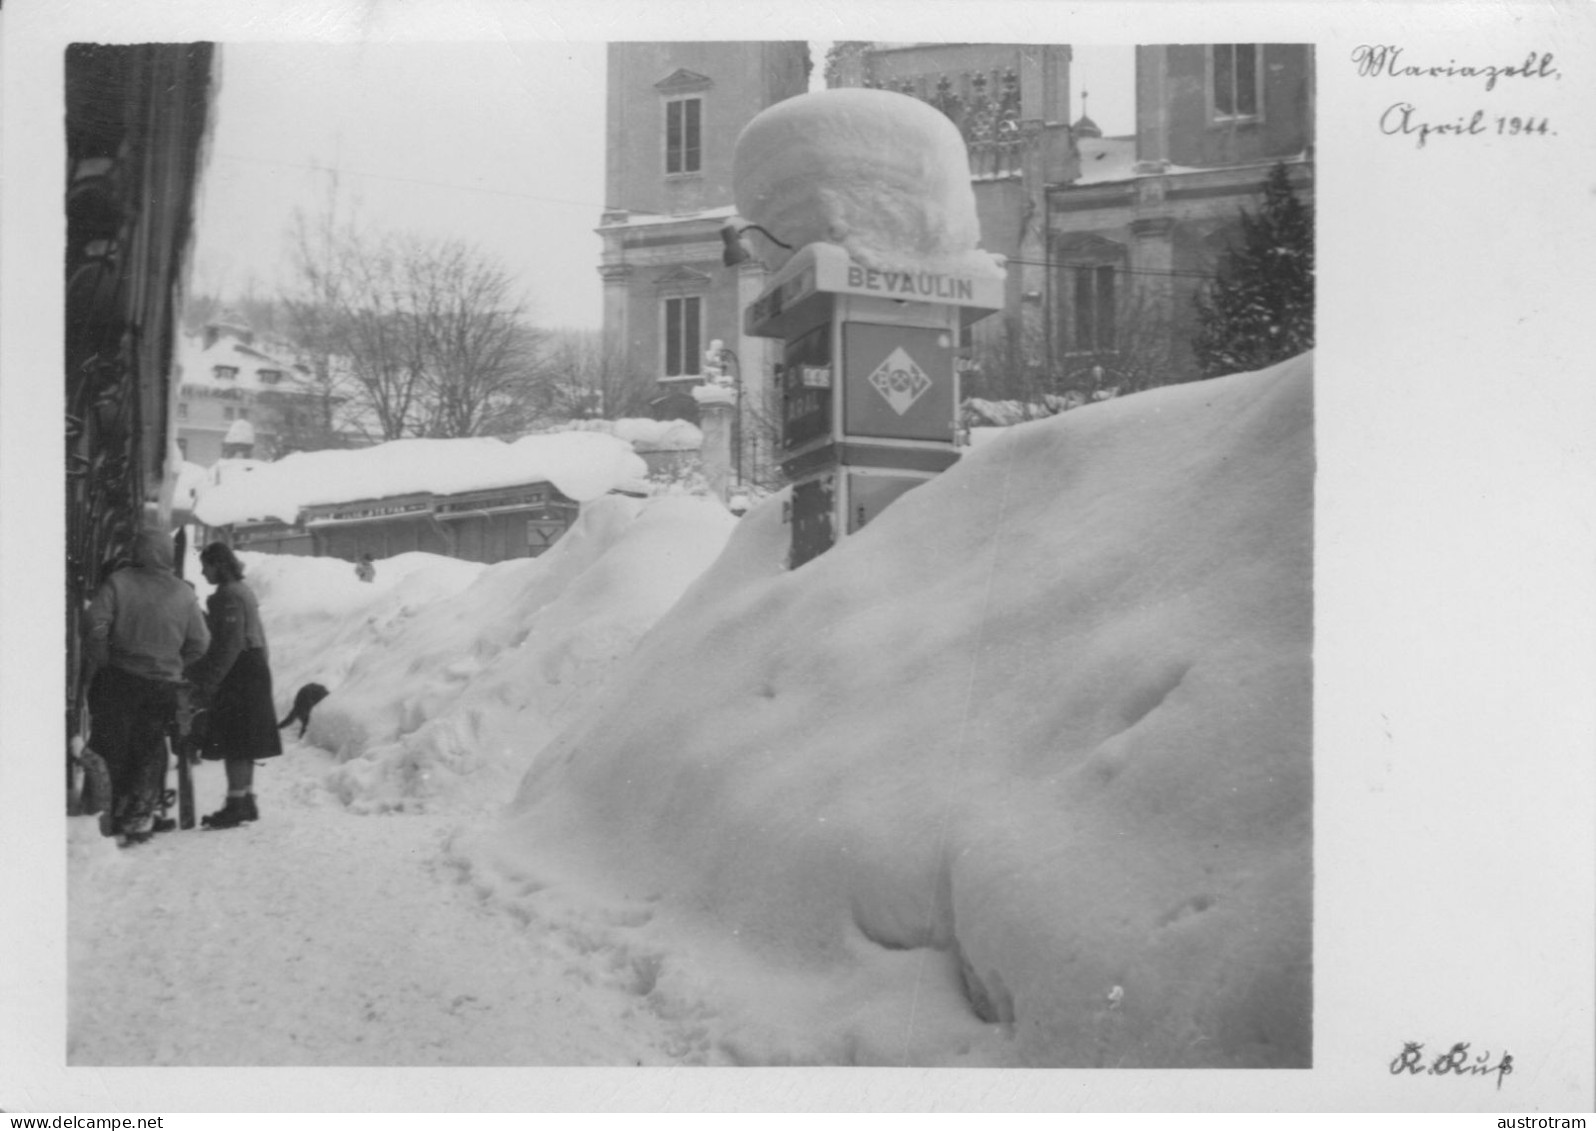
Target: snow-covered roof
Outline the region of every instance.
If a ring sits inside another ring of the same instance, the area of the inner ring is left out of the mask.
[[[1069,187],[1130,180],[1144,176],[1178,176],[1232,172],[1250,165],[1192,166],[1177,165],[1161,161],[1148,163],[1141,167],[1136,154],[1136,139],[1131,137],[1099,138],[1085,137],[1078,140],[1080,159],[1080,175]],[[1308,161],[1306,153],[1282,159],[1289,165]],[[1252,163],[1251,167],[1271,167],[1282,158],[1272,157],[1267,160]]]
[[[215,325],[213,329],[221,332],[207,346],[204,334],[185,335],[179,340],[176,358],[184,385],[246,390],[252,392],[264,390],[293,391],[307,375],[293,361],[242,339],[227,326]],[[233,370],[232,376],[218,376],[218,367]]]
[[[1086,184],[1129,179],[1133,177],[1136,160],[1136,139],[1132,137],[1105,138],[1101,137],[1081,137],[1078,142],[1080,161],[1080,175],[1074,184]]]
[[[528,436],[509,444],[496,438],[404,439],[355,450],[330,450],[295,453],[275,463],[257,464],[247,476],[228,475],[201,495],[194,511],[199,520],[215,527],[253,520],[295,521],[305,507],[421,493],[445,495],[547,482],[575,501],[587,501],[621,487],[633,488],[647,475],[647,466],[626,440],[596,432],[563,432]]]
[[[578,431],[603,433],[627,441],[638,451],[690,451],[702,448],[703,433],[695,424],[679,419],[661,421],[648,418],[624,418],[617,420],[585,420],[573,421],[561,427],[559,431]]]
[[[674,223],[697,220],[718,220],[727,218],[735,214],[735,207],[728,205],[692,212],[668,214],[635,211],[610,213],[601,224],[601,228],[627,227]]]

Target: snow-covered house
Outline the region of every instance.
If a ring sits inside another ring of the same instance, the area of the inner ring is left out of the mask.
[[[612,492],[642,493],[648,467],[627,440],[597,432],[564,432],[529,436],[511,443],[491,437],[398,440],[362,449],[298,452],[274,463],[224,461],[212,482],[198,492],[193,517],[207,528],[203,535],[254,551],[356,559],[366,553],[379,560],[414,550],[485,563],[541,555],[573,524],[581,503]]]
[[[207,467],[224,458],[273,459],[294,447],[301,433],[330,431],[332,413],[342,400],[317,386],[310,370],[290,359],[287,350],[266,345],[242,320],[225,315],[205,325],[200,334],[183,336],[176,352],[177,377],[176,436],[183,459]]]

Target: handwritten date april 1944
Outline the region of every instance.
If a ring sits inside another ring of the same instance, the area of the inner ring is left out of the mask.
[[[1483,80],[1484,92],[1494,91],[1502,80],[1556,80],[1562,78],[1550,52],[1530,52],[1521,64],[1460,64],[1451,59],[1444,65],[1420,65],[1403,62],[1404,48],[1388,45],[1360,45],[1350,55],[1361,77],[1378,78],[1452,80]],[[1548,137],[1557,136],[1545,116],[1493,114],[1485,108],[1437,119],[1421,112],[1414,103],[1404,101],[1391,104],[1379,117],[1378,127],[1385,135],[1413,137],[1418,148],[1437,138],[1493,136]],[[1523,89],[1521,83],[1515,83],[1514,89]]]

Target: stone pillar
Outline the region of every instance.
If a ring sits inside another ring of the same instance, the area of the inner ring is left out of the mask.
[[[1174,249],[1173,238],[1175,221],[1167,215],[1153,215],[1134,220],[1130,227],[1132,237],[1131,266],[1140,272],[1143,317],[1150,323],[1139,331],[1145,335],[1160,335],[1168,348],[1173,349],[1174,327],[1179,320],[1175,305],[1175,291],[1173,285]],[[1141,205],[1150,208],[1163,206],[1164,177],[1140,178],[1138,186],[1146,196]]]
[[[1051,124],[1067,124],[1071,120],[1069,110],[1069,78],[1072,49],[1066,45],[1038,45],[1021,45],[1019,58],[1022,104],[1021,117]]]
[[[720,385],[705,385],[693,388],[693,394],[700,407],[700,426],[703,436],[700,456],[703,474],[711,489],[723,503],[728,503],[735,487],[734,480],[732,441],[732,428],[736,405],[735,391]]]
[[[603,221],[606,226],[598,229],[604,243],[599,272],[602,282],[602,348],[623,362],[629,377],[640,371],[635,358],[630,323],[631,298],[630,291],[634,269],[627,261],[625,220],[628,214],[623,211],[605,212]],[[651,372],[651,365],[640,372]]]
[[[741,380],[740,432],[744,479],[752,478],[761,460],[768,456],[768,444],[759,423],[766,415],[766,406],[772,403],[771,381],[774,361],[779,355],[780,342],[746,334],[743,327],[743,312],[759,298],[770,275],[758,261],[750,261],[737,268],[737,332],[734,340],[737,357],[736,376]]]
[[[236,420],[229,428],[222,443],[222,459],[253,459],[256,440],[254,430],[249,420]]]
[[[1168,167],[1170,158],[1169,141],[1169,104],[1167,47],[1161,46],[1137,46],[1136,51],[1137,172],[1157,172]]]
[[[603,317],[603,330],[606,340],[613,343],[629,343],[630,339],[628,320],[629,308],[629,289],[633,268],[625,263],[605,263],[598,268],[602,281]]]

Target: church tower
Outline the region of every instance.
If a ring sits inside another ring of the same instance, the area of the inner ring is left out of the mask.
[[[730,364],[743,382],[751,419],[760,413],[772,361],[766,341],[742,335],[742,309],[763,290],[765,273],[757,263],[723,267],[720,226],[733,213],[732,164],[736,139],[747,122],[770,105],[807,91],[810,62],[807,42],[678,42],[612,43],[608,48],[606,206],[598,232],[605,243],[599,268],[604,284],[604,344],[660,418],[697,418],[696,406],[687,390],[704,379],[706,348],[718,339],[731,354]],[[750,427],[746,444],[757,440]]]

